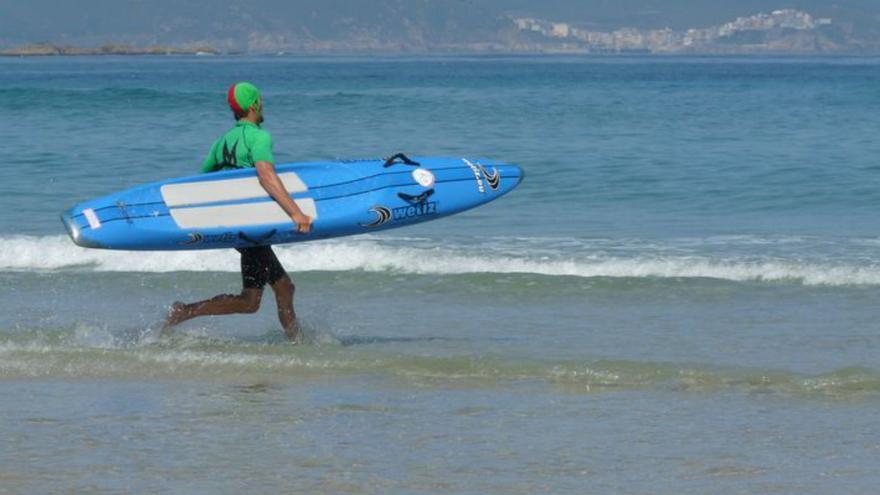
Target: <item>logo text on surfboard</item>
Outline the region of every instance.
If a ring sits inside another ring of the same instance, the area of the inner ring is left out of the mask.
[[[485,178],[485,183],[489,185],[490,190],[495,191],[499,188],[501,178],[499,173],[496,168],[492,167],[491,172],[484,166],[477,162],[476,164],[467,159],[462,159],[463,161],[469,168],[473,174],[476,182],[478,191],[482,194],[485,194],[486,190],[483,179]]]

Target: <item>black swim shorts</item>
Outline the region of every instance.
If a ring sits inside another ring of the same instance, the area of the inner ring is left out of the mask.
[[[263,289],[267,283],[271,285],[275,283],[287,274],[270,246],[258,246],[246,248],[235,248],[241,255],[241,270],[243,281],[243,287],[247,289]]]

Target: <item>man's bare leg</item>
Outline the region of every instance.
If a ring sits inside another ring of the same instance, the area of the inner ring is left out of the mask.
[[[263,291],[262,289],[246,288],[238,295],[224,294],[210,299],[190,304],[179,302],[173,303],[165,323],[163,330],[193,318],[201,316],[234,314],[239,313],[254,313],[259,309]]]
[[[275,295],[279,320],[286,335],[291,341],[295,341],[300,333],[293,304],[293,300],[295,291],[295,286],[289,276],[285,275],[273,284],[271,286]]]

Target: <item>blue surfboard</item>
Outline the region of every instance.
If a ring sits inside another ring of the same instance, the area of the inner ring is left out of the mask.
[[[259,184],[255,168],[210,173],[147,184],[79,204],[60,215],[73,242],[83,247],[129,250],[190,250],[256,246],[297,242],[373,232],[410,225],[451,215],[489,202],[511,191],[521,182],[524,173],[518,166],[487,160],[452,158],[407,157],[400,153],[389,159],[378,159],[284,164],[276,166],[276,171],[300,209],[315,220],[309,234],[298,234],[291,220]]]

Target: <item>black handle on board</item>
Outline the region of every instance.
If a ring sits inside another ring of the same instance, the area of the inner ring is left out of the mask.
[[[407,165],[417,166],[421,165],[417,162],[412,160],[403,153],[398,153],[385,160],[384,167],[389,167],[397,163],[397,159],[402,161],[398,162]]]

